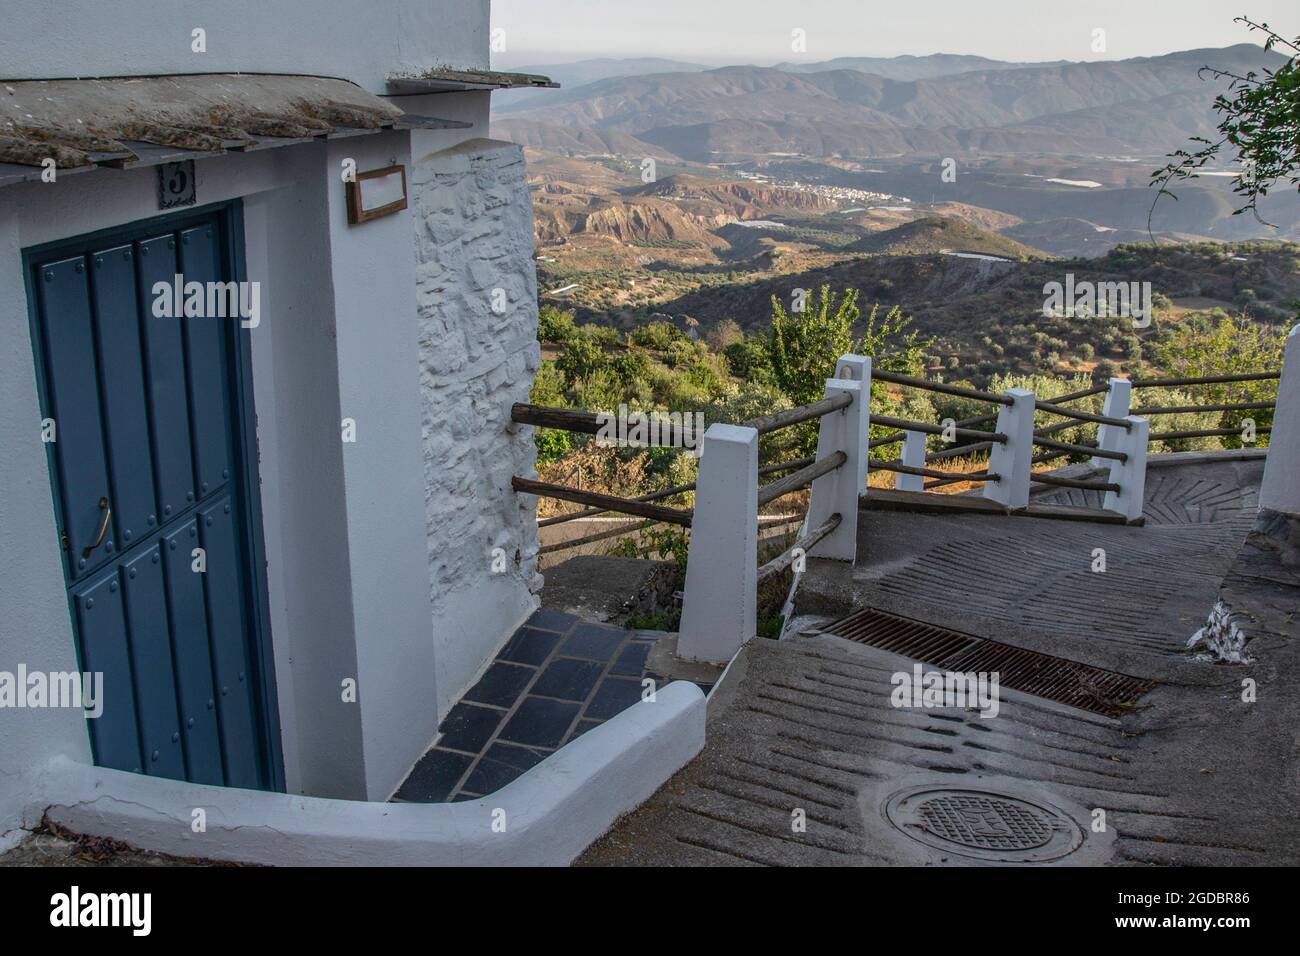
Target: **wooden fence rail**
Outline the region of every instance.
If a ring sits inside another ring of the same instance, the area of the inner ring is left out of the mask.
[[[831,455],[767,485],[759,486],[758,503],[760,507],[778,498],[811,484],[815,479],[836,469],[847,461],[847,454],[842,451],[836,451]]]
[[[852,397],[846,394],[841,394],[815,402],[752,419],[741,423],[741,427],[752,427],[761,435],[829,414],[844,408],[852,403]]]
[[[761,581],[784,570],[792,565],[796,558],[796,552],[801,551],[805,554],[824,538],[835,530],[843,520],[839,513],[834,513],[825,522],[798,539],[791,547],[775,558],[759,567],[757,571],[757,581]]]
[[[512,485],[515,491],[595,506],[602,510],[629,514],[687,527],[692,523],[692,511],[653,505],[645,502],[576,489],[566,486],[513,476]]]

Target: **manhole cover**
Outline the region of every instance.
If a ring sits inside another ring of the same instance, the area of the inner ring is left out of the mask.
[[[891,796],[885,806],[885,815],[894,826],[913,839],[928,846],[973,858],[1009,862],[1038,862],[1056,859],[1076,850],[1083,843],[1083,832],[1068,815],[1055,807],[992,791],[926,787],[906,790]]]

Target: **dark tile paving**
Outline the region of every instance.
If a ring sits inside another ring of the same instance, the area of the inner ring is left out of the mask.
[[[559,652],[562,656],[602,662],[608,661],[623,642],[627,632],[603,625],[579,624],[562,644]]]
[[[556,748],[565,739],[581,708],[581,703],[562,701],[539,697],[527,696],[519,705],[499,735],[500,740],[541,747]]]
[[[546,660],[560,640],[562,635],[558,633],[543,631],[532,627],[524,626],[513,636],[498,656],[498,660],[538,666]]]
[[[477,753],[483,748],[507,712],[502,709],[484,707],[461,702],[451,709],[440,728],[442,736],[439,743],[443,748],[471,753]]]
[[[396,795],[397,799],[422,802],[442,802],[449,797],[456,783],[474,762],[473,756],[434,747],[416,765]]]
[[[498,661],[492,664],[479,682],[464,695],[463,700],[498,707],[509,708],[537,674],[535,668]]]
[[[498,742],[491,745],[480,758],[465,782],[465,789],[471,792],[490,793],[500,789],[524,772],[530,769],[552,752],[544,749],[519,746],[502,742]]]
[[[530,692],[536,695],[580,702],[585,701],[600,679],[603,668],[599,662],[562,658],[554,660],[540,673]]]
[[[640,679],[621,679],[611,678],[604,681],[593,696],[585,711],[585,716],[597,720],[605,720],[640,701],[643,689]]]
[[[651,645],[650,643],[639,641],[630,641],[621,650],[610,669],[610,674],[622,676],[641,677],[644,672],[645,664]]]
[[[665,681],[645,671],[646,656],[660,632],[630,630],[586,622],[558,610],[539,609],[513,635],[484,674],[443,719],[437,744],[421,759],[393,798],[406,801],[441,802],[475,799],[501,789],[567,743],[640,700],[645,677],[661,686]]]

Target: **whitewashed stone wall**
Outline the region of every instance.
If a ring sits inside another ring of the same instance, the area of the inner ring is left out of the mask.
[[[438,664],[439,715],[448,709],[519,622],[536,606],[542,578],[536,572],[537,539],[533,499],[513,492],[511,475],[535,475],[535,451],[530,430],[510,423],[511,403],[526,402],[539,359],[532,207],[521,146],[475,138],[448,149],[414,159],[412,182],[417,234],[417,283],[427,530],[431,599]],[[506,553],[505,573],[493,573],[492,552],[499,547]],[[503,313],[493,311],[494,290],[503,290],[506,306]]]

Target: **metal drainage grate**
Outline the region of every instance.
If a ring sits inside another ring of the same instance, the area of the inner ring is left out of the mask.
[[[917,621],[875,609],[864,609],[822,628],[822,632],[897,653],[951,672],[998,673],[1001,686],[1106,716],[1117,717],[1132,712],[1140,698],[1156,686],[1156,681],[1139,678]]]
[[[895,827],[916,841],[931,847],[974,858],[1007,862],[1040,862],[1059,858],[1077,849],[1083,842],[1084,832],[1067,814],[1055,807],[992,791],[920,787],[896,793],[885,804],[885,815]]]

